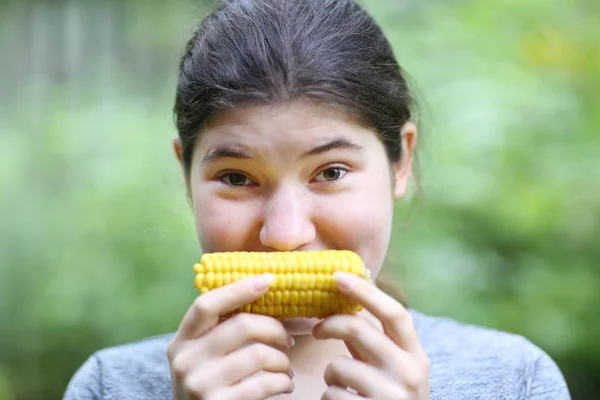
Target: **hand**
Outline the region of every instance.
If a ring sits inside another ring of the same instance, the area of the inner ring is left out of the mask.
[[[264,399],[275,394],[290,393],[293,389],[291,374],[290,360],[282,350],[289,349],[293,343],[293,339],[287,334],[281,322],[271,317],[245,313],[238,314],[219,323],[222,316],[256,300],[266,293],[272,280],[272,276],[263,275],[234,282],[221,288],[213,290],[197,298],[185,315],[174,337],[168,346],[167,351],[170,366],[174,399],[217,399],[222,400],[245,399]]]
[[[381,322],[383,332],[365,318],[358,315],[337,315],[329,317],[314,327],[313,334],[316,339],[338,338],[344,341],[353,358],[341,357],[331,362],[326,369],[324,377],[328,387],[321,399],[334,400],[370,399],[411,400],[429,400],[429,360],[419,342],[410,314],[402,305],[369,282],[346,273],[336,272],[335,276],[342,294],[362,305],[371,314]]]

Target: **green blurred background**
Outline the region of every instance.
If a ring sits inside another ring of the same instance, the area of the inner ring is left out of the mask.
[[[194,21],[203,17],[213,3],[187,0],[151,1],[114,0],[110,1],[30,1],[0,2],[0,400],[60,399],[72,374],[96,349],[174,330],[194,297],[192,265],[200,254],[180,172],[169,143],[176,133],[171,115],[178,57]],[[497,2],[466,0],[362,1],[387,32],[401,64],[407,69],[421,102],[420,193],[399,204],[387,269],[409,297],[410,305],[422,311],[521,334],[538,344],[556,360],[566,377],[574,399],[600,398],[600,273],[598,266],[600,259],[600,1],[506,0]]]

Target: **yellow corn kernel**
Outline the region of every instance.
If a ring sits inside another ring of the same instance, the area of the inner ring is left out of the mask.
[[[362,307],[346,298],[338,289],[332,274],[337,271],[343,271],[354,274],[364,279],[369,279],[369,271],[356,253],[344,250],[324,250],[326,251],[251,252],[207,253],[202,256],[200,263],[193,265],[196,273],[195,286],[202,294],[249,276],[268,272],[273,274],[275,278],[268,292],[256,301],[238,309],[234,313],[247,312],[272,316],[282,320],[299,317],[320,318],[335,314],[352,314],[360,311]]]

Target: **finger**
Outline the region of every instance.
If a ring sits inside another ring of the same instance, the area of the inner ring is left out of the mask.
[[[325,319],[313,328],[313,336],[318,339],[328,339],[333,338],[342,340],[350,344],[359,357],[354,357],[380,367],[387,367],[389,363],[396,360],[405,353],[389,338],[373,326],[373,325],[363,318],[355,315],[335,315]]]
[[[344,389],[349,388],[355,389],[360,394],[367,397],[372,396],[375,391],[374,385],[380,384],[381,380],[377,371],[375,368],[365,363],[343,356],[341,356],[329,364],[326,369],[324,375],[325,382],[329,386],[336,386]]]
[[[326,391],[322,394],[321,400],[356,400],[365,399],[364,397],[357,394],[351,392],[346,389],[336,386],[329,386]]]
[[[352,357],[360,361],[365,361],[356,348],[349,342],[345,342],[345,344]]]
[[[261,343],[257,343],[252,345],[238,350],[224,357],[205,364],[200,364],[199,368],[191,372],[190,376],[194,383],[191,385],[198,391],[209,391],[213,388],[227,387],[237,383],[255,373],[259,371],[266,371],[278,373],[285,373],[292,377],[291,364],[289,359],[286,354],[270,346]]]
[[[235,350],[244,345],[253,341],[271,344],[285,350],[289,349],[294,343],[292,336],[287,333],[282,323],[274,318],[268,316],[253,314],[241,313],[219,324],[205,336],[203,343],[207,353],[215,355],[223,355]]]
[[[237,384],[214,392],[210,392],[206,398],[213,400],[263,400],[267,398],[278,394],[291,393],[294,389],[294,385],[292,380],[287,374],[266,372],[252,377]]]
[[[324,378],[328,386],[337,386],[343,388],[351,388],[355,390],[363,397],[382,399],[402,399],[403,391],[399,390],[396,382],[390,380],[374,367],[368,364],[343,356],[338,358],[328,365],[325,371]]]
[[[354,275],[342,272],[335,272],[334,276],[342,293],[350,299],[364,306],[364,308],[380,320],[383,326],[385,333],[401,347],[412,353],[416,353],[423,352],[411,317],[405,307],[371,283]]]
[[[237,281],[217,289],[211,291],[198,297],[183,318],[177,333],[181,338],[188,339],[192,339],[200,336],[215,326],[219,322],[219,317],[255,301],[265,294],[273,281],[273,276],[270,274],[264,274]]]

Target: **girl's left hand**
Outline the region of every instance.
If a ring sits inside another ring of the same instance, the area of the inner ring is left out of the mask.
[[[360,304],[382,323],[383,332],[366,319],[358,315],[337,315],[329,317],[314,327],[313,334],[316,339],[325,339],[336,338],[344,341],[353,358],[341,357],[332,361],[326,369],[324,377],[328,387],[321,399],[334,400],[347,400],[367,398],[381,400],[387,399],[394,400],[429,400],[429,360],[421,346],[410,315],[402,305],[369,282],[347,273],[336,272],[335,277],[342,293],[352,300]]]

